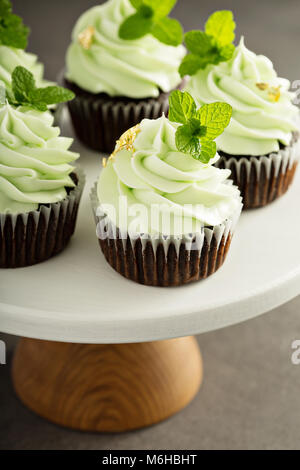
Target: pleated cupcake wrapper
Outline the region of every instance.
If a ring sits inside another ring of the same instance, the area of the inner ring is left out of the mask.
[[[220,168],[226,168],[231,170],[231,176],[233,183],[239,187],[243,200],[244,208],[253,208],[263,206],[273,201],[285,193],[292,182],[300,156],[300,138],[290,146],[283,149],[276,153],[272,153],[267,156],[253,156],[249,158],[236,156],[229,157],[221,156],[215,165]]]
[[[92,189],[90,195],[93,211],[97,228],[96,231],[102,251],[109,264],[118,272],[127,278],[143,284],[157,286],[176,286],[205,278],[216,271],[223,263],[229,248],[236,224],[240,215],[241,209],[223,223],[214,227],[203,227],[201,233],[189,234],[181,236],[169,236],[144,234],[134,233],[136,234],[122,233],[99,209],[99,203],[97,195],[97,184]]]
[[[29,266],[43,261],[62,251],[67,244],[74,232],[79,204],[85,181],[85,177],[83,171],[77,167],[75,171],[78,179],[78,182],[75,188],[71,190],[64,200],[56,203],[52,203],[47,206],[41,205],[40,209],[28,213],[18,214],[0,214],[0,268],[13,268]]]
[[[116,140],[127,130],[140,122],[143,118],[155,119],[168,112],[168,95],[157,100],[151,99],[138,102],[123,102],[109,101],[105,99],[97,97],[89,97],[82,95],[69,102],[68,106],[72,121],[76,134],[81,141],[89,147],[100,152],[111,153],[115,146]]]

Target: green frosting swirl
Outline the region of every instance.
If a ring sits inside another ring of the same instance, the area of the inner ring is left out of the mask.
[[[49,85],[53,83],[47,81],[43,79],[44,69],[43,65],[39,62],[36,55],[25,51],[21,49],[16,49],[8,46],[0,45],[0,82],[2,81],[6,88],[11,88],[11,75],[16,66],[22,66],[29,70],[33,74],[36,81],[36,85],[39,87],[44,87]]]
[[[175,47],[166,45],[160,42],[151,35],[147,35],[137,40],[124,40],[119,38],[118,33],[120,24],[135,11],[129,0],[109,0],[105,4],[91,8],[82,15],[77,22],[72,34],[72,42],[68,49],[66,58],[67,68],[67,78],[83,89],[93,93],[104,92],[111,96],[123,96],[137,98],[157,97],[161,91],[167,92],[177,87],[181,80],[178,71],[179,65],[185,53],[184,46]],[[78,40],[78,35],[91,25],[95,31],[90,49],[84,49]]]
[[[208,66],[203,70],[199,70],[190,80],[186,87],[187,91],[192,95],[199,105],[216,101],[223,101],[229,103],[234,110],[230,124],[216,140],[218,149],[233,155],[250,155],[257,156],[279,151],[279,143],[286,145],[290,144],[293,131],[299,130],[299,109],[291,103],[294,95],[289,92],[290,82],[277,76],[271,61],[263,55],[257,55],[246,48],[242,37],[240,44],[236,49],[233,57],[230,61]],[[280,96],[278,101],[273,100],[269,93],[272,92],[272,86],[273,90],[279,87]],[[256,84],[266,84],[268,88],[262,89]]]
[[[165,116],[155,120],[144,119],[140,125],[140,130],[134,142],[134,151],[124,149],[120,150],[109,159],[107,167],[101,172],[98,187],[98,198],[103,209],[120,229],[134,226],[136,218],[142,215],[139,211],[135,214],[135,205],[139,204],[143,206],[142,222],[137,231],[152,234],[160,233],[168,235],[179,235],[179,228],[182,234],[199,232],[204,225],[213,226],[223,223],[227,219],[233,216],[241,207],[240,193],[237,188],[227,181],[231,171],[218,169],[212,165],[216,160],[218,156],[208,164],[204,164],[188,155],[178,151],[175,142],[175,134],[178,124],[169,121]],[[128,208],[126,219],[124,221],[124,212],[120,210],[120,196],[125,196]],[[157,220],[150,214],[153,207],[159,208],[159,216]],[[170,227],[163,216],[171,212],[172,215]],[[109,207],[113,207],[115,211],[115,216],[109,211]],[[184,229],[189,226],[188,232]]]
[[[69,175],[74,169],[69,163],[78,158],[78,154],[68,150],[72,142],[71,138],[60,137],[60,128],[52,126],[53,122],[53,117],[50,112],[40,112],[21,107],[15,108],[7,104],[0,108],[0,213],[25,213],[38,208],[39,204],[46,203],[53,203],[63,200],[66,196],[66,187],[75,187],[73,182]]]

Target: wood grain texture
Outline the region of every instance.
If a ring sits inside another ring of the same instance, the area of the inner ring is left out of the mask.
[[[31,409],[46,419],[67,427],[88,431],[120,432],[152,425],[172,415],[187,405],[197,393],[202,380],[202,361],[198,346],[194,336],[156,342],[131,344],[103,345],[64,343],[27,339],[22,339],[17,347],[13,364],[13,382],[19,398]]]

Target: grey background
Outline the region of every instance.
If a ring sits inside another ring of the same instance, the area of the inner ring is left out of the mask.
[[[6,341],[8,351],[7,366],[0,365],[0,449],[260,449],[300,449],[300,367],[291,363],[291,342],[300,338],[300,326],[299,322],[300,296],[284,306],[256,319],[228,328],[199,336],[199,342],[203,353],[205,372],[204,384],[194,401],[184,410],[170,419],[151,428],[129,433],[116,435],[81,433],[60,428],[39,418],[28,410],[16,399],[10,380],[10,370],[13,350],[18,338],[0,334],[0,339]],[[174,13],[182,22],[186,30],[202,27],[208,15],[216,9],[233,9],[238,26],[237,37],[244,34],[248,48],[269,56],[279,74],[293,80],[300,79],[299,49],[300,35],[300,0],[253,0],[249,1],[229,0],[179,0]],[[14,0],[15,12],[23,16],[25,23],[32,27],[29,49],[37,54],[45,64],[47,78],[54,79],[64,64],[64,56],[75,20],[86,9],[101,2],[86,0]]]

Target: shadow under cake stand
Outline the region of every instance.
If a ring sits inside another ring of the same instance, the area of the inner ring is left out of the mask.
[[[75,235],[65,251],[49,261],[27,268],[11,270],[0,270],[0,331],[24,337],[20,342],[15,353],[12,372],[15,389],[20,399],[31,409],[45,418],[63,426],[90,431],[122,431],[148,426],[169,417],[189,403],[197,392],[202,380],[202,360],[196,340],[192,335],[217,329],[249,319],[275,308],[300,294],[300,219],[299,212],[300,190],[300,171],[296,176],[296,180],[287,194],[266,208],[242,213],[226,262],[214,275],[200,282],[177,288],[159,288],[142,286],[123,278],[108,265],[99,249],[88,194],[101,168],[101,157],[81,148],[81,164],[88,176]]]

